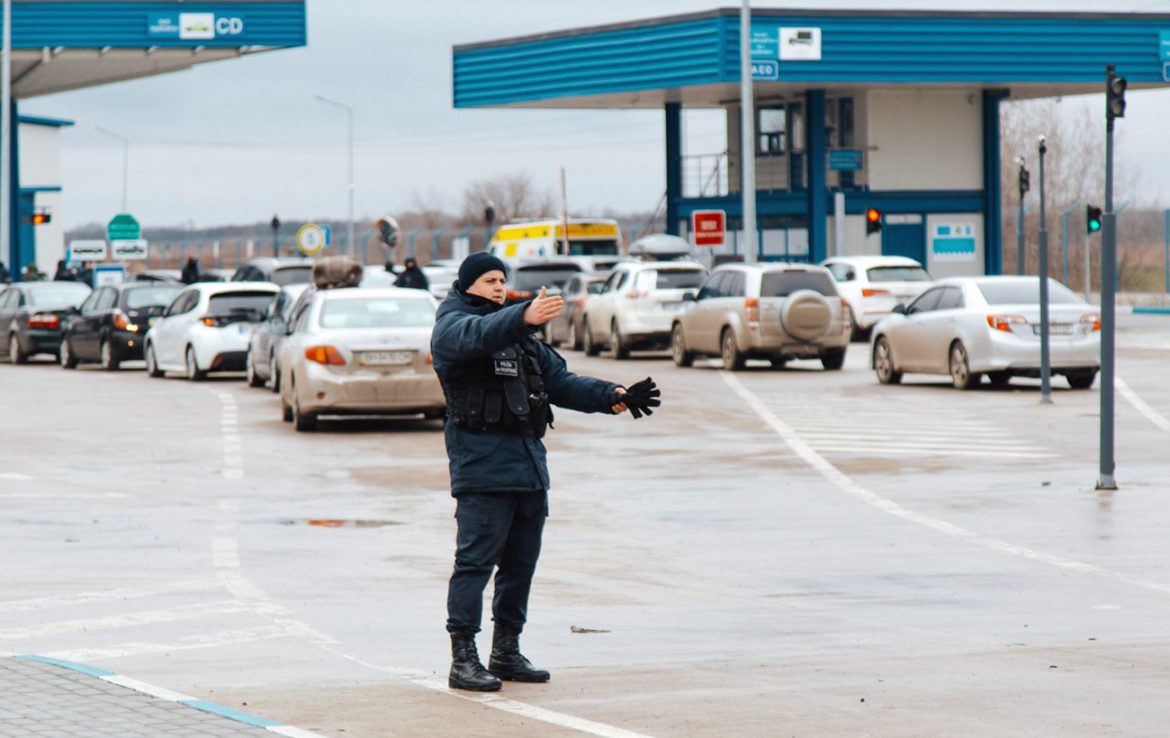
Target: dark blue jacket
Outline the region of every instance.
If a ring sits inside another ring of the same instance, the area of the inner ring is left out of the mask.
[[[519,434],[465,431],[448,422],[444,431],[449,461],[452,493],[487,492],[544,491],[550,488],[545,449],[542,440]],[[461,362],[482,358],[521,341],[531,330],[522,321],[527,302],[505,307],[468,295],[453,288],[438,309],[431,345],[434,369],[445,386],[452,381],[452,372]],[[544,344],[536,342],[546,390],[553,405],[583,412],[611,412],[612,394],[617,385],[596,379],[578,376],[568,371],[564,358]]]

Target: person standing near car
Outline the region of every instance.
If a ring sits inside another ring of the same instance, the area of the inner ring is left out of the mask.
[[[452,494],[456,500],[457,537],[454,568],[449,582],[447,628],[452,642],[452,663],[448,683],[451,688],[478,691],[500,690],[501,681],[546,682],[550,672],[536,668],[520,653],[518,639],[527,619],[527,604],[548,508],[549,478],[542,439],[553,421],[552,405],[589,413],[650,415],[660,403],[654,382],[650,378],[628,388],[569,372],[563,357],[530,335],[561,313],[562,297],[548,297],[544,288],[534,300],[505,307],[507,266],[499,258],[483,252],[468,257],[460,267],[454,287],[439,308],[432,337],[433,361],[447,400],[448,421],[445,430]],[[496,570],[492,611],[494,623],[491,656],[487,668],[480,662],[475,641],[482,619],[484,588]]]
[[[396,287],[417,289],[422,290],[429,290],[430,287],[428,278],[418,264],[417,260],[412,257],[408,257],[404,263],[404,270],[397,277],[395,284]]]

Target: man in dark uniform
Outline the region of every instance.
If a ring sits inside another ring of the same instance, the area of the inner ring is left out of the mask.
[[[395,287],[429,290],[429,281],[426,275],[413,257],[408,257],[404,263],[404,271],[398,275],[395,283]]]
[[[487,692],[500,689],[501,681],[547,682],[550,673],[535,668],[519,651],[518,639],[526,621],[528,596],[539,553],[550,485],[542,436],[553,421],[551,404],[583,412],[651,414],[660,394],[649,378],[627,389],[615,384],[572,374],[559,354],[531,337],[532,333],[556,317],[564,306],[561,297],[548,298],[543,288],[535,300],[505,307],[507,267],[500,259],[482,252],[464,260],[453,288],[439,308],[432,340],[433,363],[447,397],[446,443],[458,530],[454,570],[449,583],[447,628],[453,645],[449,687]],[[492,607],[494,626],[491,656],[486,670],[479,659],[474,640],[482,619],[484,588],[497,566]]]

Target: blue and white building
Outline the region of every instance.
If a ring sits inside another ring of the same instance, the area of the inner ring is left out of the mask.
[[[33,97],[188,69],[197,64],[232,59],[259,52],[304,46],[306,42],[305,0],[216,0],[212,2],[189,2],[182,0],[15,0],[12,5],[12,82],[14,133],[9,143],[14,165],[11,170],[12,217],[9,253],[0,256],[14,274],[19,274],[21,267],[36,260],[42,271],[51,271],[64,252],[59,208],[61,188],[57,149],[57,132],[72,121],[20,116],[19,102]],[[52,213],[53,223],[33,227],[29,218],[38,210]]]
[[[731,228],[742,228],[740,188],[743,156],[755,156],[761,257],[820,260],[835,252],[834,202],[844,194],[843,252],[849,254],[899,254],[919,259],[937,276],[1001,271],[1000,106],[1003,100],[1103,92],[1106,65],[1112,63],[1133,89],[1170,85],[1170,14],[904,11],[754,10],[751,22],[756,140],[740,141],[740,10],[725,9],[456,46],[453,51],[454,107],[581,108],[652,108],[664,111],[667,231],[686,236],[691,211],[716,208],[727,211]],[[727,118],[725,152],[700,158],[686,151],[681,122],[683,109],[723,109]],[[881,232],[867,236],[864,214],[872,207],[884,214]]]

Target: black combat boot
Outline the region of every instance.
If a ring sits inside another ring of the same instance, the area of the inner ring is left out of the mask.
[[[475,634],[467,631],[451,632],[452,652],[452,664],[449,676],[449,688],[475,691],[498,691],[501,687],[501,681],[484,668],[478,657],[475,641]]]
[[[530,661],[520,653],[518,642],[520,631],[497,622],[494,629],[492,650],[489,662],[489,671],[500,679],[512,681],[542,683],[550,680],[550,672],[534,668]]]

